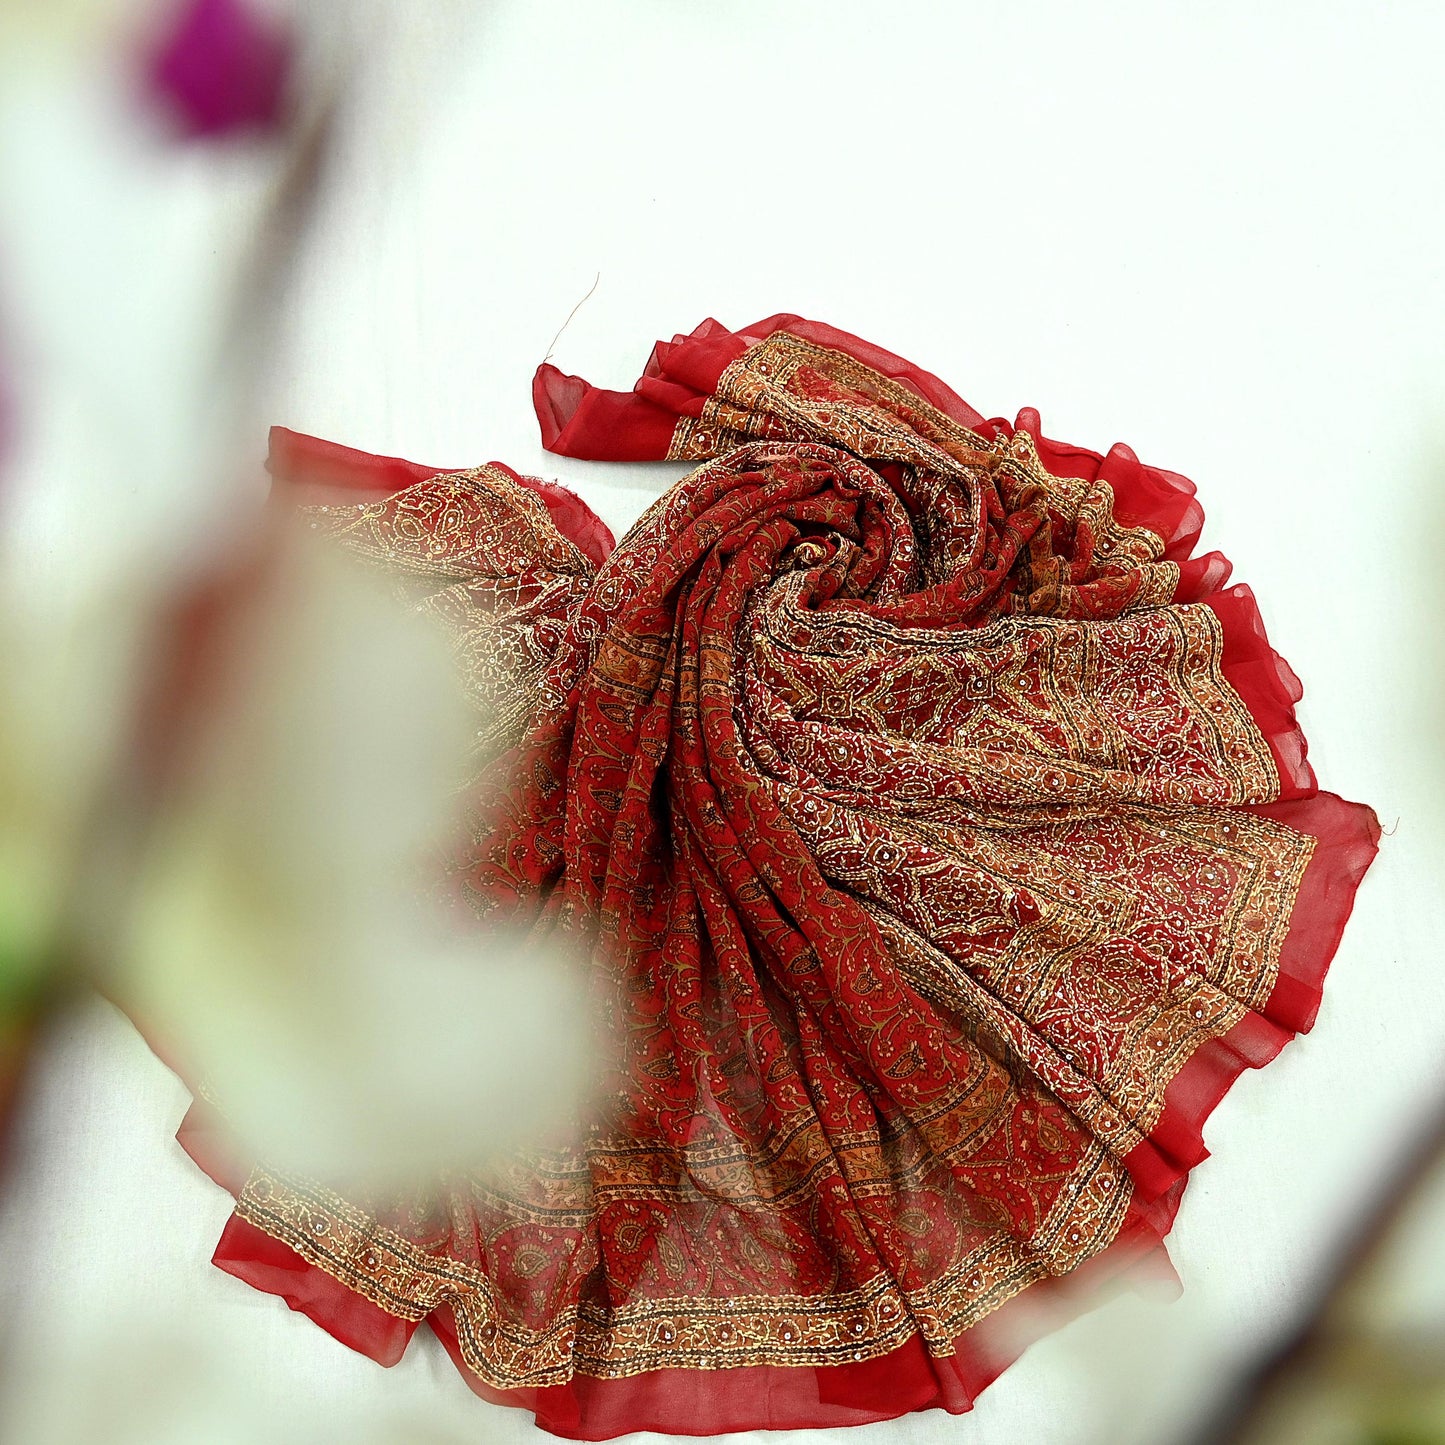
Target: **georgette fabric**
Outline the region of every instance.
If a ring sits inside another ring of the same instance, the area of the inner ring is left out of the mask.
[[[215,1261],[386,1364],[427,1321],[480,1395],[531,1409],[545,1430],[592,1440],[643,1428],[684,1434],[865,1422],[930,1407],[962,1412],[1040,1325],[1028,1306],[1162,1250],[1211,1110],[1240,1070],[1263,1064],[1315,1018],[1324,974],[1379,836],[1372,812],[1318,789],[1292,709],[1301,690],[1220,554],[1192,555],[1203,518],[1190,483],[1117,447],[1105,456],[1044,438],[1035,412],[987,420],[932,376],[853,336],[790,315],[732,333],[713,321],[657,347],[633,392],[605,392],[544,365],[533,388],[546,448],[575,458],[696,461],[615,548],[605,526],[572,494],[493,465],[446,474],[275,431],[276,478],[355,489],[355,502],[308,506],[341,544],[402,576],[418,605],[448,626],[486,728],[473,846],[454,860],[450,880],[483,918],[544,936],[583,960],[610,1075],[590,1116],[495,1171],[392,1199],[345,1199],[313,1181],[223,1165],[204,1103],[188,1116],[182,1140],[238,1197]]]

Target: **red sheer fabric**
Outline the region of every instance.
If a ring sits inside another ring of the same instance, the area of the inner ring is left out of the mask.
[[[712,319],[704,322],[690,334],[675,336],[671,342],[658,342],[633,392],[619,393],[597,388],[546,363],[538,369],[532,393],[545,449],[584,460],[657,460],[667,455],[679,416],[700,416],[722,373],[752,346],[781,331],[848,354],[881,375],[897,381],[953,420],[971,428],[984,419],[939,379],[891,353],[838,329],[782,312],[734,334]]]
[[[1211,1111],[1240,1071],[1266,1063],[1316,1016],[1324,975],[1379,837],[1372,812],[1318,790],[1294,712],[1300,684],[1267,640],[1255,601],[1216,552],[1193,558],[1203,516],[1189,482],[1115,447],[1106,457],[1043,438],[1036,412],[987,421],[933,376],[844,332],[784,315],[733,334],[713,321],[657,347],[633,392],[605,392],[544,365],[533,388],[545,445],[573,457],[700,461],[613,551],[607,531],[573,495],[494,467],[453,475],[273,432],[276,476],[375,499],[365,547],[384,560],[421,534],[454,573],[463,557],[518,580],[501,620],[542,668],[535,706],[484,777],[485,841],[459,862],[469,902],[487,922],[522,923],[586,960],[610,1067],[597,1106],[545,1160],[515,1160],[504,1189],[439,1188],[430,1224],[402,1203],[358,1213],[315,1184],[226,1166],[205,1106],[191,1111],[181,1141],[239,1200],[215,1261],[384,1364],[397,1359],[418,1322],[430,1323],[479,1395],[532,1410],[545,1430],[590,1440],[646,1429],[685,1434],[862,1423],[930,1407],[962,1412],[1033,1334],[1088,1302],[1091,1289],[1142,1263],[1167,1270],[1163,1248]],[[560,536],[549,539],[530,496],[540,496]]]

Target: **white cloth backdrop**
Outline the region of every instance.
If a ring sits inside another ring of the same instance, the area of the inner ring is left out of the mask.
[[[1295,1317],[1310,1284],[1424,1109],[1445,1087],[1442,1071],[1440,655],[1445,289],[1438,145],[1445,128],[1445,12],[1435,5],[1059,3],[510,3],[356,8],[348,17],[370,80],[349,107],[343,168],[304,256],[282,357],[269,371],[266,400],[274,421],[361,447],[455,467],[494,458],[574,486],[619,533],[679,469],[576,464],[542,454],[530,408],[529,379],[569,310],[601,278],[555,347],[556,363],[599,382],[630,386],[654,340],[713,315],[734,326],[787,309],[852,330],[932,369],[988,415],[1037,405],[1048,434],[1105,450],[1115,439],[1199,482],[1207,532],[1257,592],[1272,639],[1306,682],[1302,718],[1325,785],[1377,808],[1388,833],[1334,966],[1317,1027],[1263,1073],[1245,1075],[1213,1118],[1171,1242],[1185,1293],[1172,1304],[1120,1298],[1034,1348],[961,1419],[935,1413],[809,1439],[880,1445],[942,1440],[994,1445],[1154,1445],[1183,1440],[1190,1424]],[[22,1358],[75,1361],[76,1391],[102,1390],[113,1420],[140,1394],[182,1389],[183,1365],[158,1378],[97,1368],[96,1339],[169,1333],[216,1342],[278,1440],[361,1438],[380,1423],[408,1442],[533,1439],[530,1417],[475,1400],[429,1337],[386,1372],[207,1264],[228,1204],[172,1142],[187,1095],[110,1007],[95,1002],[55,1031],[27,1109],[0,1215],[1,1298]],[[174,223],[126,285],[164,291],[196,269],[194,228]],[[205,225],[244,204],[189,166]]]

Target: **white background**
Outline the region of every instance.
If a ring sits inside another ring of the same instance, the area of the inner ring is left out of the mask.
[[[1103,450],[1116,440],[1196,480],[1208,515],[1205,536],[1256,590],[1272,638],[1306,683],[1301,715],[1324,785],[1375,806],[1388,833],[1335,963],[1317,1026],[1264,1073],[1243,1078],[1207,1126],[1212,1157],[1193,1178],[1170,1246],[1186,1290],[1167,1306],[1120,1299],[1034,1348],[961,1419],[933,1414],[808,1439],[996,1445],[1165,1445],[1292,1321],[1333,1247],[1442,1088],[1440,656],[1445,286],[1439,146],[1445,133],[1445,11],[1435,4],[760,3],[512,3],[355,8],[347,23],[369,60],[320,225],[303,254],[282,353],[265,378],[269,419],[367,449],[455,467],[493,459],[574,485],[619,533],[678,469],[581,465],[542,454],[530,408],[529,377],[576,302],[601,278],[555,347],[556,363],[606,385],[630,386],[654,341],[712,315],[735,327],[784,309],[842,326],[928,367],[989,416],[1037,405],[1048,434]],[[21,1351],[66,1362],[113,1400],[175,1384],[96,1370],[93,1343],[107,1332],[172,1328],[219,1346],[280,1439],[347,1439],[384,1421],[406,1442],[534,1439],[529,1418],[476,1401],[429,1338],[387,1373],[207,1264],[228,1205],[171,1141],[187,1096],[116,1014],[97,1003],[56,1031],[24,1119],[0,1223],[5,1299]],[[188,227],[168,224],[117,285],[127,296],[178,286],[197,259]],[[156,184],[204,193],[197,215],[213,226],[231,202],[190,170]],[[10,237],[22,271],[58,218],[41,208]]]

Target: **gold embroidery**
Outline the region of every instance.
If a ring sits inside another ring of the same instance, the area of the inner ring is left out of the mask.
[[[789,438],[825,441],[870,462],[900,462],[927,487],[919,506],[955,510],[960,488],[974,514],[968,518],[969,555],[958,564],[976,562],[972,547],[981,534],[980,487],[984,474],[1008,497],[1036,487],[1046,496],[1049,510],[1070,531],[1088,530],[1102,565],[1138,569],[1143,575],[1139,605],[1168,603],[1178,585],[1178,565],[1163,560],[1164,542],[1147,528],[1125,528],[1114,519],[1112,489],[1101,479],[1090,483],[1049,473],[1042,465],[1032,438],[1022,430],[991,442],[953,420],[900,383],[874,372],[849,356],[778,331],[743,354],[723,371],[699,418],[679,417],[668,455],[671,460],[706,460],[751,440]],[[1070,591],[1057,558],[1043,559],[1044,575],[1028,575],[1029,610],[1037,615],[1068,611]],[[796,385],[800,375],[825,381],[827,395],[816,395]]]
[[[860,1091],[859,1127],[825,1129],[816,1117],[738,1134],[706,1088],[744,1093],[751,1074],[802,1093],[800,1038],[770,1061],[718,1025],[712,1059],[646,1059],[636,1073],[697,1068],[701,1103],[685,1140],[605,1115],[571,1145],[517,1159],[493,1176],[438,1184],[435,1211],[465,1226],[424,1228],[396,1204],[350,1202],[317,1183],[258,1168],[238,1201],[238,1214],[387,1312],[414,1321],[449,1305],[467,1365],[496,1388],[561,1384],[577,1373],[612,1379],[666,1367],[813,1366],[879,1357],[917,1333],[934,1355],[949,1355],[959,1335],[1036,1281],[1067,1274],[1116,1239],[1134,1196],[1125,1159],[1162,1117],[1168,1086],[1188,1059],[1268,999],[1313,839],[1235,806],[1279,795],[1271,750],[1223,673],[1221,624],[1207,606],[1167,606],[1179,579],[1156,533],[1118,524],[1108,484],[1051,476],[1025,432],[989,441],[852,359],[780,332],[729,366],[700,418],[678,423],[671,455],[701,459],[729,453],[657,502],[597,573],[556,533],[538,500],[492,469],[436,478],[384,502],[315,512],[355,552],[401,573],[415,598],[452,628],[479,703],[514,697],[491,744],[517,737],[527,719],[565,716],[570,686],[588,667],[603,712],[642,704],[667,638],[611,635],[607,623],[688,526],[714,527],[691,512],[697,488],[746,468],[837,466],[894,513],[895,559],[915,590],[962,579],[987,561],[982,496],[991,487],[1085,542],[1094,576],[1115,568],[1143,579],[1119,617],[1068,620],[1077,585],[1052,553],[1022,550],[1014,567],[1016,611],[972,629],[896,625],[874,611],[811,606],[807,589],[848,540],[809,537],[752,606],[737,665],[708,657],[698,685],[725,697],[745,671],[748,708],[736,723],[766,776],[760,787],[827,884],[860,906],[887,958],[843,951],[851,988],[865,994],[885,961],[973,1049],[970,1070],[939,1091],[928,1115],[907,1118],[882,1088]],[[788,1255],[827,1192],[842,1192],[892,1254],[853,1278],[841,1266],[825,1291],[789,1288]],[[909,509],[847,455],[903,468],[917,511],[957,545],[915,548]],[[651,1250],[623,1284],[597,1242],[604,1214],[610,1240]],[[803,979],[821,967],[816,946],[793,943],[770,966]],[[917,1046],[890,1053],[884,1077],[902,1081],[931,1067]],[[677,704],[678,742],[695,743],[698,709]],[[776,1289],[747,1289],[745,1266],[772,1274]],[[749,887],[781,888],[769,862]],[[645,968],[619,986],[658,987]],[[719,940],[718,991],[732,986]],[[610,938],[619,916],[603,908],[599,929]],[[1141,654],[1151,659],[1145,683],[1129,667]],[[697,918],[678,918],[677,936],[695,935]],[[626,1035],[625,999],[612,1022]]]

